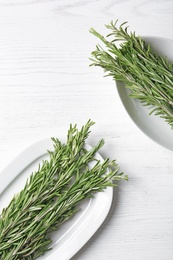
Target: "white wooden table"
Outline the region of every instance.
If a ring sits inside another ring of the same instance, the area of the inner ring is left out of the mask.
[[[89,140],[91,145],[103,137],[106,142],[101,155],[112,158],[116,158],[121,170],[128,174],[129,182],[121,182],[119,188],[115,190],[113,204],[109,216],[98,231],[73,259],[87,260],[92,259],[144,260],[148,259],[167,260],[173,260],[173,165],[172,160],[173,152],[165,149],[154,142],[142,133],[130,119],[121,103],[112,78],[103,78],[103,70],[89,66],[89,57],[98,41],[88,32],[91,26],[102,32],[106,32],[104,25],[118,18],[120,22],[129,21],[130,29],[141,35],[154,35],[173,39],[173,1],[101,0],[97,1],[85,0],[41,0],[0,0],[0,156],[1,160],[0,169],[1,171],[9,161],[29,145],[43,138],[61,135],[65,135],[70,123],[76,123],[80,126],[90,118],[96,122]]]

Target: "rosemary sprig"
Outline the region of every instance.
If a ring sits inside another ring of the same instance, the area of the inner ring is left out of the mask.
[[[96,46],[96,50],[92,52],[92,65],[98,66],[102,67],[108,76],[112,76],[114,80],[124,82],[126,87],[130,89],[130,95],[132,98],[139,99],[143,105],[150,106],[150,114],[153,113],[165,119],[165,120],[173,129],[173,64],[169,62],[166,57],[159,56],[152,50],[151,46],[144,41],[140,36],[136,36],[134,32],[128,33],[128,27],[126,26],[126,22],[117,27],[117,21],[105,26],[112,32],[105,37],[92,28],[91,27],[90,32],[100,39],[104,43],[105,49],[99,45]],[[113,37],[109,40],[107,39]]]
[[[57,138],[52,138],[54,145],[54,150],[49,152],[50,160],[44,160],[36,172],[33,172],[22,190],[17,194],[13,198],[8,206],[2,210],[0,217],[0,260],[35,259],[47,251],[51,248],[51,239],[50,232],[58,229],[60,225],[74,215],[78,208],[79,202],[86,198],[92,197],[94,193],[102,191],[108,186],[116,186],[115,180],[127,179],[127,176],[118,173],[118,166],[114,160],[105,159],[102,163],[95,158],[95,153],[103,146],[104,141],[100,140],[97,145],[86,151],[84,144],[90,132],[90,127],[94,124],[90,119],[79,131],[76,126],[70,126],[67,136],[67,140],[66,144],[62,144]],[[95,164],[91,167],[89,163],[92,161]]]

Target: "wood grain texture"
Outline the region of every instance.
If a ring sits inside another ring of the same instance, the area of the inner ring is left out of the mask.
[[[64,135],[70,123],[76,123],[80,126],[90,118],[96,122],[89,141],[91,145],[104,136],[106,143],[102,151],[103,156],[117,159],[122,171],[129,175],[129,182],[124,182],[115,190],[113,204],[109,215],[100,229],[72,260],[80,259],[84,260],[93,259],[144,260],[148,259],[167,260],[173,260],[173,249],[172,245],[173,237],[173,176],[172,153],[155,143],[143,134],[134,124],[129,117],[120,101],[113,81],[109,78],[103,78],[103,73],[100,69],[89,67],[89,56],[98,41],[88,32],[91,26],[105,33],[104,24],[118,18],[120,22],[129,21],[130,28],[141,35],[155,35],[173,39],[173,1],[101,0],[96,1],[86,0],[66,0],[62,1],[50,0],[0,0],[0,155],[1,161],[0,170],[14,157],[26,147],[36,141],[46,137]]]

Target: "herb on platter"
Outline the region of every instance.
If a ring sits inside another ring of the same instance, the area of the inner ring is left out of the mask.
[[[107,186],[117,186],[116,181],[128,178],[121,173],[118,173],[119,169],[115,161],[108,160],[108,158],[101,162],[95,158],[95,155],[104,144],[104,139],[100,140],[95,146],[86,151],[84,144],[90,133],[90,127],[94,124],[90,119],[79,131],[76,125],[70,127],[68,131],[66,143],[65,144],[56,138],[52,138],[54,145],[54,150],[49,152],[50,160],[45,160],[39,166],[37,171],[32,173],[22,190],[14,196],[8,206],[2,210],[0,217],[0,260],[35,259],[47,251],[51,249],[51,239],[50,232],[57,230],[61,224],[73,216],[79,209],[79,203],[85,199],[92,197],[94,193],[103,191]],[[90,164],[92,161],[92,167]]]
[[[123,82],[126,88],[130,89],[130,97],[141,100],[140,101],[143,105],[150,106],[150,114],[153,113],[161,117],[173,128],[173,64],[169,62],[166,57],[159,56],[153,51],[151,46],[144,41],[140,36],[136,36],[135,32],[128,32],[128,27],[126,26],[126,22],[117,27],[117,22],[112,22],[106,26],[110,31],[106,38],[92,28],[90,30],[91,33],[100,39],[104,46],[97,45],[96,50],[92,52],[92,65],[98,66],[102,67],[108,76],[112,76],[114,80]]]

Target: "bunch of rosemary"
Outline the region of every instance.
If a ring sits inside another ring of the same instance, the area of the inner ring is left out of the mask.
[[[17,194],[13,198],[8,206],[4,208],[0,216],[0,260],[35,259],[50,249],[51,243],[50,232],[58,229],[60,225],[74,215],[78,208],[79,202],[86,198],[92,197],[94,193],[102,191],[108,186],[114,186],[113,180],[127,179],[127,177],[118,173],[118,167],[115,160],[111,161],[108,159],[104,160],[102,163],[95,158],[95,153],[103,146],[104,141],[100,140],[97,145],[89,150],[86,150],[84,144],[90,132],[90,127],[94,124],[90,119],[79,131],[76,126],[70,126],[67,136],[66,144],[61,143],[58,139],[53,138],[54,146],[54,150],[49,152],[50,160],[44,160],[36,172],[33,172],[22,190]],[[91,160],[94,165],[90,166]]]
[[[96,50],[92,52],[92,65],[98,66],[102,67],[108,76],[112,76],[114,80],[124,82],[126,87],[130,89],[130,96],[133,98],[139,99],[143,105],[150,105],[150,114],[154,112],[154,114],[164,118],[167,123],[173,128],[173,64],[168,62],[167,58],[158,55],[152,50],[150,45],[145,42],[140,36],[136,36],[135,33],[128,33],[128,27],[125,27],[126,22],[117,27],[117,22],[113,22],[105,26],[112,32],[105,37],[92,28],[91,27],[90,32],[100,39],[104,44],[106,48],[105,49],[99,45],[96,46]]]

